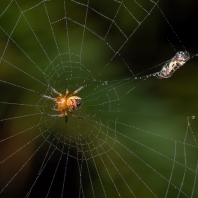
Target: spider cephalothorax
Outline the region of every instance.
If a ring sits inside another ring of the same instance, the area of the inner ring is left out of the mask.
[[[52,108],[53,110],[60,111],[61,114],[53,115],[51,115],[47,113],[44,113],[51,117],[64,117],[65,115],[65,121],[67,124],[67,114],[66,110],[68,109],[68,110],[74,118],[79,118],[83,119],[88,116],[77,116],[73,114],[73,110],[77,110],[81,105],[82,103],[82,99],[79,97],[74,95],[76,94],[80,91],[85,87],[88,85],[84,85],[86,86],[82,86],[70,94],[69,93],[68,89],[66,89],[66,93],[64,94],[62,94],[55,90],[54,88],[50,87],[49,87],[53,93],[57,94],[59,96],[55,98],[42,94],[38,93],[44,98],[51,100],[53,100],[55,104],[54,103],[54,108]]]

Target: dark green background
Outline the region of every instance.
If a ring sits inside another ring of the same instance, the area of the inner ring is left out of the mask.
[[[198,196],[197,183],[193,185],[194,180],[197,175],[197,134],[198,128],[197,119],[198,115],[197,106],[198,97],[197,58],[193,58],[168,79],[158,80],[154,76],[145,80],[145,76],[161,70],[161,64],[174,56],[176,52],[187,50],[193,57],[197,52],[198,35],[196,30],[197,10],[196,1],[182,1],[174,0],[170,2],[163,0],[153,9],[149,16],[133,1],[124,1],[125,5],[138,20],[143,21],[140,26],[122,6],[116,16],[119,3],[115,1],[89,1],[88,13],[86,5],[88,1],[80,0],[81,5],[71,1],[65,1],[67,21],[65,21],[64,1],[35,1],[30,2],[18,1],[10,2],[3,0],[0,7],[0,55],[2,59],[0,65],[1,113],[0,132],[0,176],[0,189],[9,184],[0,195],[4,197],[24,197],[36,180],[29,197],[46,197],[49,189],[48,197],[60,197],[67,159],[67,166],[64,197],[79,197],[81,158],[83,162],[81,173],[82,177],[83,193],[80,189],[81,197],[93,197],[92,185],[96,197],[105,197],[100,178],[106,193],[107,197],[118,197],[119,193],[121,197],[134,197],[124,182],[125,180],[136,197],[165,197],[168,188],[167,197],[190,197],[194,187],[194,197]],[[75,113],[81,115],[91,115],[87,120],[76,120],[70,117],[67,125],[62,119],[51,119],[41,114],[43,110],[55,114],[51,109],[51,101],[43,100],[36,92],[51,94],[47,88],[48,84],[64,94],[66,88],[72,91],[85,84],[89,86],[79,93],[83,100],[82,108]],[[140,0],[138,1],[148,12],[153,5],[150,1]],[[44,160],[44,170],[37,180],[38,172]],[[115,24],[125,33],[126,39]],[[101,17],[95,10],[107,17]],[[82,27],[86,20],[86,30]],[[170,176],[172,185],[168,187]],[[50,27],[49,18],[52,23]],[[113,18],[115,23],[111,24]]]

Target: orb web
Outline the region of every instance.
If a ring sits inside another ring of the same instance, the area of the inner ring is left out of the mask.
[[[196,48],[192,44],[196,42],[196,29],[191,22],[194,16],[193,4],[186,3],[179,3],[175,0],[170,3],[154,0],[115,1],[71,0],[37,0],[33,2],[26,2],[19,0],[2,1],[0,11],[0,86],[1,90],[0,147],[0,196],[5,197],[179,197],[197,197],[197,174],[198,170],[197,143],[197,107],[196,102],[198,98],[197,86]],[[48,86],[55,88],[59,93],[65,93],[66,89],[72,92],[83,85],[89,85],[77,94],[83,102],[80,108],[73,112],[77,115],[90,115],[84,119],[73,118],[68,112],[68,123],[62,118],[49,117],[44,113],[51,114],[60,113],[53,110],[53,101],[41,97],[38,92],[54,98],[56,96]],[[174,75],[167,79],[158,80],[155,74],[179,51],[188,51],[191,58],[185,65],[177,70]],[[184,22],[187,28],[185,32]],[[174,10],[176,4],[178,9]]]

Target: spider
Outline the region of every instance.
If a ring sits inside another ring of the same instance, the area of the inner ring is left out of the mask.
[[[60,114],[53,115],[43,112],[47,115],[51,117],[64,117],[65,115],[65,122],[67,123],[68,116],[67,115],[66,109],[68,109],[70,113],[74,118],[78,118],[83,119],[87,117],[88,116],[80,116],[74,115],[72,111],[75,110],[76,110],[80,107],[82,103],[82,99],[80,97],[76,96],[75,95],[80,91],[87,86],[87,85],[79,87],[77,90],[69,94],[69,92],[67,88],[66,91],[65,95],[62,94],[57,91],[53,88],[49,86],[49,90],[50,88],[52,92],[58,95],[58,97],[54,98],[51,97],[40,93],[38,92],[39,95],[46,99],[54,101],[55,104],[53,108],[52,109],[56,111],[60,111],[62,113]]]

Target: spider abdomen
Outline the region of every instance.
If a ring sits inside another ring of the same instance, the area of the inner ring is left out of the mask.
[[[80,97],[76,96],[73,96],[68,98],[66,104],[67,102],[67,106],[69,110],[76,110],[80,107],[82,103],[82,99]]]

